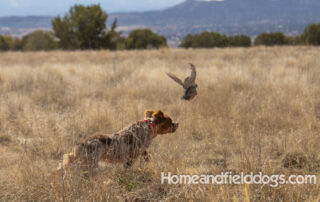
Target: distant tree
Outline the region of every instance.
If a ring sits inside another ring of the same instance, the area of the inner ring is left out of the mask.
[[[228,38],[226,35],[222,35],[218,33],[214,32],[204,32],[199,35],[196,35],[194,41],[195,39],[194,45],[197,47],[207,48],[216,47],[227,47],[228,45]]]
[[[163,46],[167,46],[167,44],[166,39],[162,36],[158,35],[154,33],[149,29],[138,29],[131,31],[125,43],[126,49],[143,49],[158,48]]]
[[[6,41],[4,36],[0,35],[0,51],[8,51],[10,48],[9,44],[6,42],[8,41]]]
[[[227,36],[226,35],[222,35],[218,33],[214,32],[202,32],[204,33],[193,35],[188,35],[185,37],[180,45],[180,47],[189,48],[189,47],[196,48],[203,48],[222,47],[227,47],[229,43],[229,40]]]
[[[286,38],[285,34],[284,34],[280,32],[274,32],[272,33],[263,33],[259,34],[255,40],[255,45],[264,45],[268,46],[279,45],[284,45],[288,44],[287,38]]]
[[[52,34],[52,33],[39,30],[37,30],[23,37],[21,42],[22,50],[29,51],[49,50],[52,50],[57,48],[57,42],[54,38]]]
[[[302,37],[299,35],[297,36],[286,36],[286,38],[287,44],[292,45],[304,45],[306,44]]]
[[[116,44],[116,48],[114,49],[119,50],[125,50],[126,48],[126,38],[124,37],[119,36],[117,39]]]
[[[320,45],[320,24],[309,24],[305,29],[302,35],[302,40],[308,45]]]
[[[183,40],[179,46],[185,48],[189,48],[193,47],[193,43],[194,39],[193,35],[189,34],[183,39]]]
[[[88,6],[76,5],[70,8],[69,13],[65,14],[63,18],[58,17],[54,18],[52,22],[53,28],[55,35],[59,40],[59,46],[63,49],[92,49],[109,48],[111,49],[115,47],[112,41],[115,34],[116,22],[114,22],[111,30],[107,31],[106,23],[108,15],[101,9],[100,5],[94,5]]]
[[[250,37],[249,37],[245,35],[235,35],[237,36],[232,36],[228,38],[229,40],[229,46],[234,47],[250,47],[251,45],[251,41]]]
[[[21,39],[16,37],[14,37],[10,35],[5,35],[4,38],[8,45],[9,45],[9,49],[11,50],[15,50],[15,51],[19,50],[23,50],[22,49]]]
[[[117,50],[120,45],[117,43],[123,43],[123,37],[121,37],[121,32],[117,32],[116,30],[117,24],[117,17],[113,22],[111,26],[111,29],[104,34],[101,39],[101,46],[102,48],[106,48],[112,50]]]

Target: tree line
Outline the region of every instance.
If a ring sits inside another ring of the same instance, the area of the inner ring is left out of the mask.
[[[224,35],[214,32],[204,32],[200,34],[192,35],[188,35],[185,37],[179,47],[188,48],[202,48],[225,47],[248,47],[252,45],[261,45],[267,46],[284,45],[320,45],[320,24],[311,24],[306,27],[301,35],[295,36],[288,36],[281,32],[262,33],[258,35],[255,39],[253,44],[251,44],[251,40],[250,37],[244,35],[228,36]]]
[[[0,35],[0,50],[5,51],[9,50],[22,51],[55,50],[55,49],[70,50],[83,50],[92,49],[96,50],[103,49],[115,50],[150,49],[157,49],[161,47],[167,47],[167,43],[166,38],[155,33],[148,29],[138,29],[131,31],[127,37],[122,36],[120,32],[116,31],[117,25],[117,19],[114,20],[109,29],[106,25],[108,17],[107,13],[103,11],[100,5],[93,5],[87,6],[79,5],[75,5],[63,16],[58,16],[52,20],[52,31],[37,30],[21,38],[14,37],[7,35]],[[306,27],[301,35],[297,36],[288,36],[280,32],[266,33],[262,33],[257,36],[252,45],[251,38],[245,35],[228,36],[214,32],[205,32],[193,35],[187,35],[182,41],[179,47],[188,48],[202,48],[225,47],[249,47],[253,45],[264,45],[268,46],[279,45],[320,45],[320,24],[311,24]]]

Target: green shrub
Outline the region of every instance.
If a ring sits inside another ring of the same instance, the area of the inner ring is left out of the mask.
[[[164,47],[165,46],[166,48],[167,44],[166,39],[162,36],[158,35],[154,33],[149,29],[138,29],[131,31],[127,39],[126,40],[125,45],[126,49],[148,49]]]
[[[4,38],[5,40],[9,46],[10,51],[11,50],[16,50],[14,51],[21,50],[22,50],[22,46],[21,39],[16,37],[14,37],[10,35],[8,35],[4,36]]]
[[[10,48],[9,44],[6,42],[8,41],[6,41],[4,36],[0,35],[0,51],[8,51]]]
[[[40,31],[42,30],[37,30],[23,37],[21,42],[22,50],[29,51],[49,50],[52,50],[57,48],[57,42],[54,38],[52,34],[50,32]]]
[[[250,37],[249,37],[245,35],[235,35],[237,36],[233,36],[229,37],[229,46],[234,47],[250,47],[251,45],[251,41]]]
[[[220,33],[210,32],[204,32],[202,33],[194,36],[194,39],[192,45],[193,48],[202,48],[221,47],[227,47],[229,42],[228,41],[228,37],[224,35],[218,34]]]
[[[320,45],[320,24],[309,24],[305,29],[302,35],[302,40],[306,43],[304,44],[311,45]]]
[[[307,44],[305,43],[300,35],[296,36],[286,36],[287,44],[292,45],[303,45]]]
[[[284,45],[288,44],[287,38],[286,37],[283,33],[279,32],[275,32],[271,33],[263,33],[259,34],[255,40],[255,45],[262,45],[269,46],[280,45]]]
[[[249,47],[251,44],[251,39],[247,36],[243,35],[227,37],[226,35],[222,35],[218,33],[214,32],[202,32],[204,33],[193,35],[187,35],[183,40],[180,45],[180,47],[187,48],[203,48],[224,47],[229,47],[227,46],[236,47]]]
[[[192,46],[194,39],[193,35],[189,34],[183,39],[183,40],[180,45],[180,47],[187,48],[194,47]]]

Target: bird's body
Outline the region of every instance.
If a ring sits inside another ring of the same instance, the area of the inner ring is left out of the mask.
[[[188,100],[192,100],[197,94],[196,86],[191,86],[193,87],[188,87],[190,88],[185,89],[185,93],[184,94],[181,98],[181,99]]]
[[[188,100],[192,100],[197,94],[197,90],[196,90],[198,86],[197,85],[195,82],[196,76],[196,69],[194,65],[192,64],[190,64],[191,68],[191,75],[184,80],[184,82],[181,81],[178,77],[171,73],[167,73],[168,76],[183,87],[184,89],[184,94],[181,98],[181,99]]]

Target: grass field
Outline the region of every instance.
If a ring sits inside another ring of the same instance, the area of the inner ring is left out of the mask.
[[[125,200],[182,201],[320,201],[320,184],[312,185],[283,185],[273,188],[268,185],[178,185],[160,184],[161,172],[171,172],[175,174],[219,174],[226,171],[256,173],[261,171],[265,174],[314,174],[320,177],[320,48],[312,47],[256,47],[245,49],[177,50],[114,52],[104,51],[72,52],[0,53],[0,201],[108,201]],[[61,174],[56,169],[64,153],[70,152],[73,145],[82,138],[99,133],[112,133],[137,120],[141,120],[145,109],[161,109],[179,123],[180,127],[176,133],[157,137],[152,143],[149,152],[153,158],[148,164],[139,159],[132,168],[126,170],[120,165],[106,165],[93,177],[87,177],[77,172],[70,173],[63,179]],[[197,66],[198,97],[189,102],[181,101],[182,89],[167,77],[165,72],[170,71],[182,77],[189,75],[189,61]],[[285,168],[284,164],[289,161],[293,162],[293,166]]]

